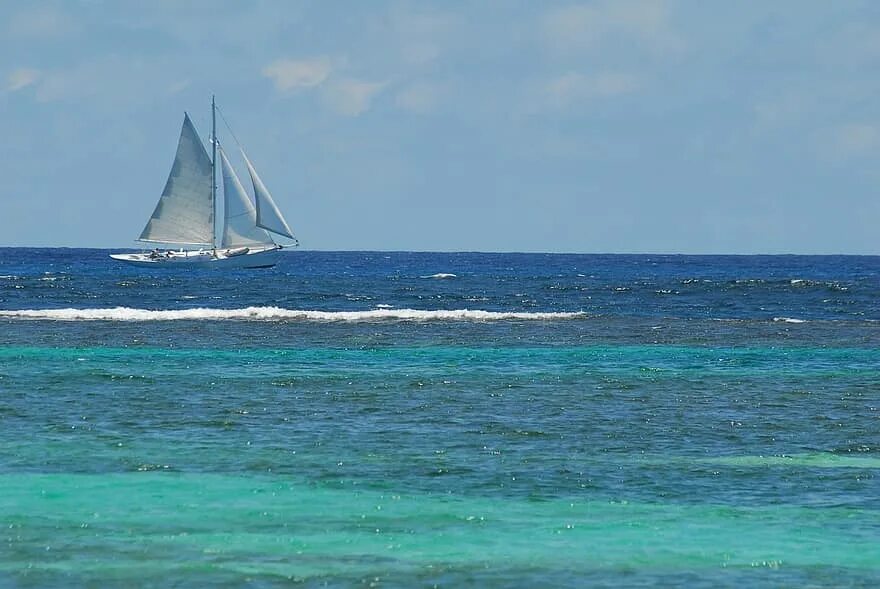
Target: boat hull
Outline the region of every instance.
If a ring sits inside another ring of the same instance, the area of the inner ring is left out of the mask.
[[[171,251],[158,254],[148,253],[127,253],[109,254],[112,259],[131,265],[145,268],[160,269],[181,269],[190,268],[211,269],[244,268],[248,269],[259,268],[268,268],[276,265],[280,247],[258,249],[246,248],[213,251],[197,250],[185,250]]]

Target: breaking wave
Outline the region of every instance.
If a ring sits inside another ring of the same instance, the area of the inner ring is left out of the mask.
[[[458,275],[451,273],[438,273],[431,275],[421,276],[421,278],[426,279],[445,279],[456,278]]]
[[[773,320],[774,322],[791,323],[805,323],[806,320],[796,318],[784,317],[774,317]]]
[[[488,321],[511,320],[558,320],[586,318],[588,314],[581,312],[505,312],[463,309],[455,310],[377,309],[362,311],[329,311],[288,309],[277,307],[250,307],[235,309],[200,308],[172,310],[155,310],[121,307],[109,308],[81,309],[74,308],[35,310],[0,310],[0,318],[69,321],[133,321],[219,320],[349,322],[390,321]]]

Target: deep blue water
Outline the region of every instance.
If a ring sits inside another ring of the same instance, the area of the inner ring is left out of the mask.
[[[313,586],[635,586],[874,587],[880,578],[880,257],[596,255],[289,251],[276,269],[223,272],[147,271],[116,264],[101,250],[0,248],[0,489],[0,585]]]

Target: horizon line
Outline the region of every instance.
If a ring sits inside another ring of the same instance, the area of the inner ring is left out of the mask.
[[[819,252],[809,253],[787,252],[698,252],[640,251],[601,251],[597,252],[575,251],[519,250],[480,250],[476,249],[442,250],[416,249],[412,250],[396,249],[325,249],[319,248],[285,247],[279,253],[302,252],[335,253],[380,253],[453,254],[492,254],[535,255],[573,255],[596,256],[681,256],[685,257],[712,256],[792,256],[836,257],[844,256],[861,257],[879,257],[880,253],[863,253]],[[67,249],[105,251],[115,250],[128,251],[140,251],[144,248],[109,246],[76,246],[62,245],[58,246],[36,245],[0,245],[0,250],[13,249]],[[181,248],[160,248],[174,250]]]

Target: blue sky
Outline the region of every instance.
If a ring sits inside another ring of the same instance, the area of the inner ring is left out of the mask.
[[[33,1],[0,0],[0,114],[3,148],[0,160],[0,245],[129,246],[142,229],[165,183],[185,109],[205,139],[208,134],[211,92],[306,249],[721,253],[879,253],[880,237],[880,2],[670,0],[417,2],[389,1]]]

